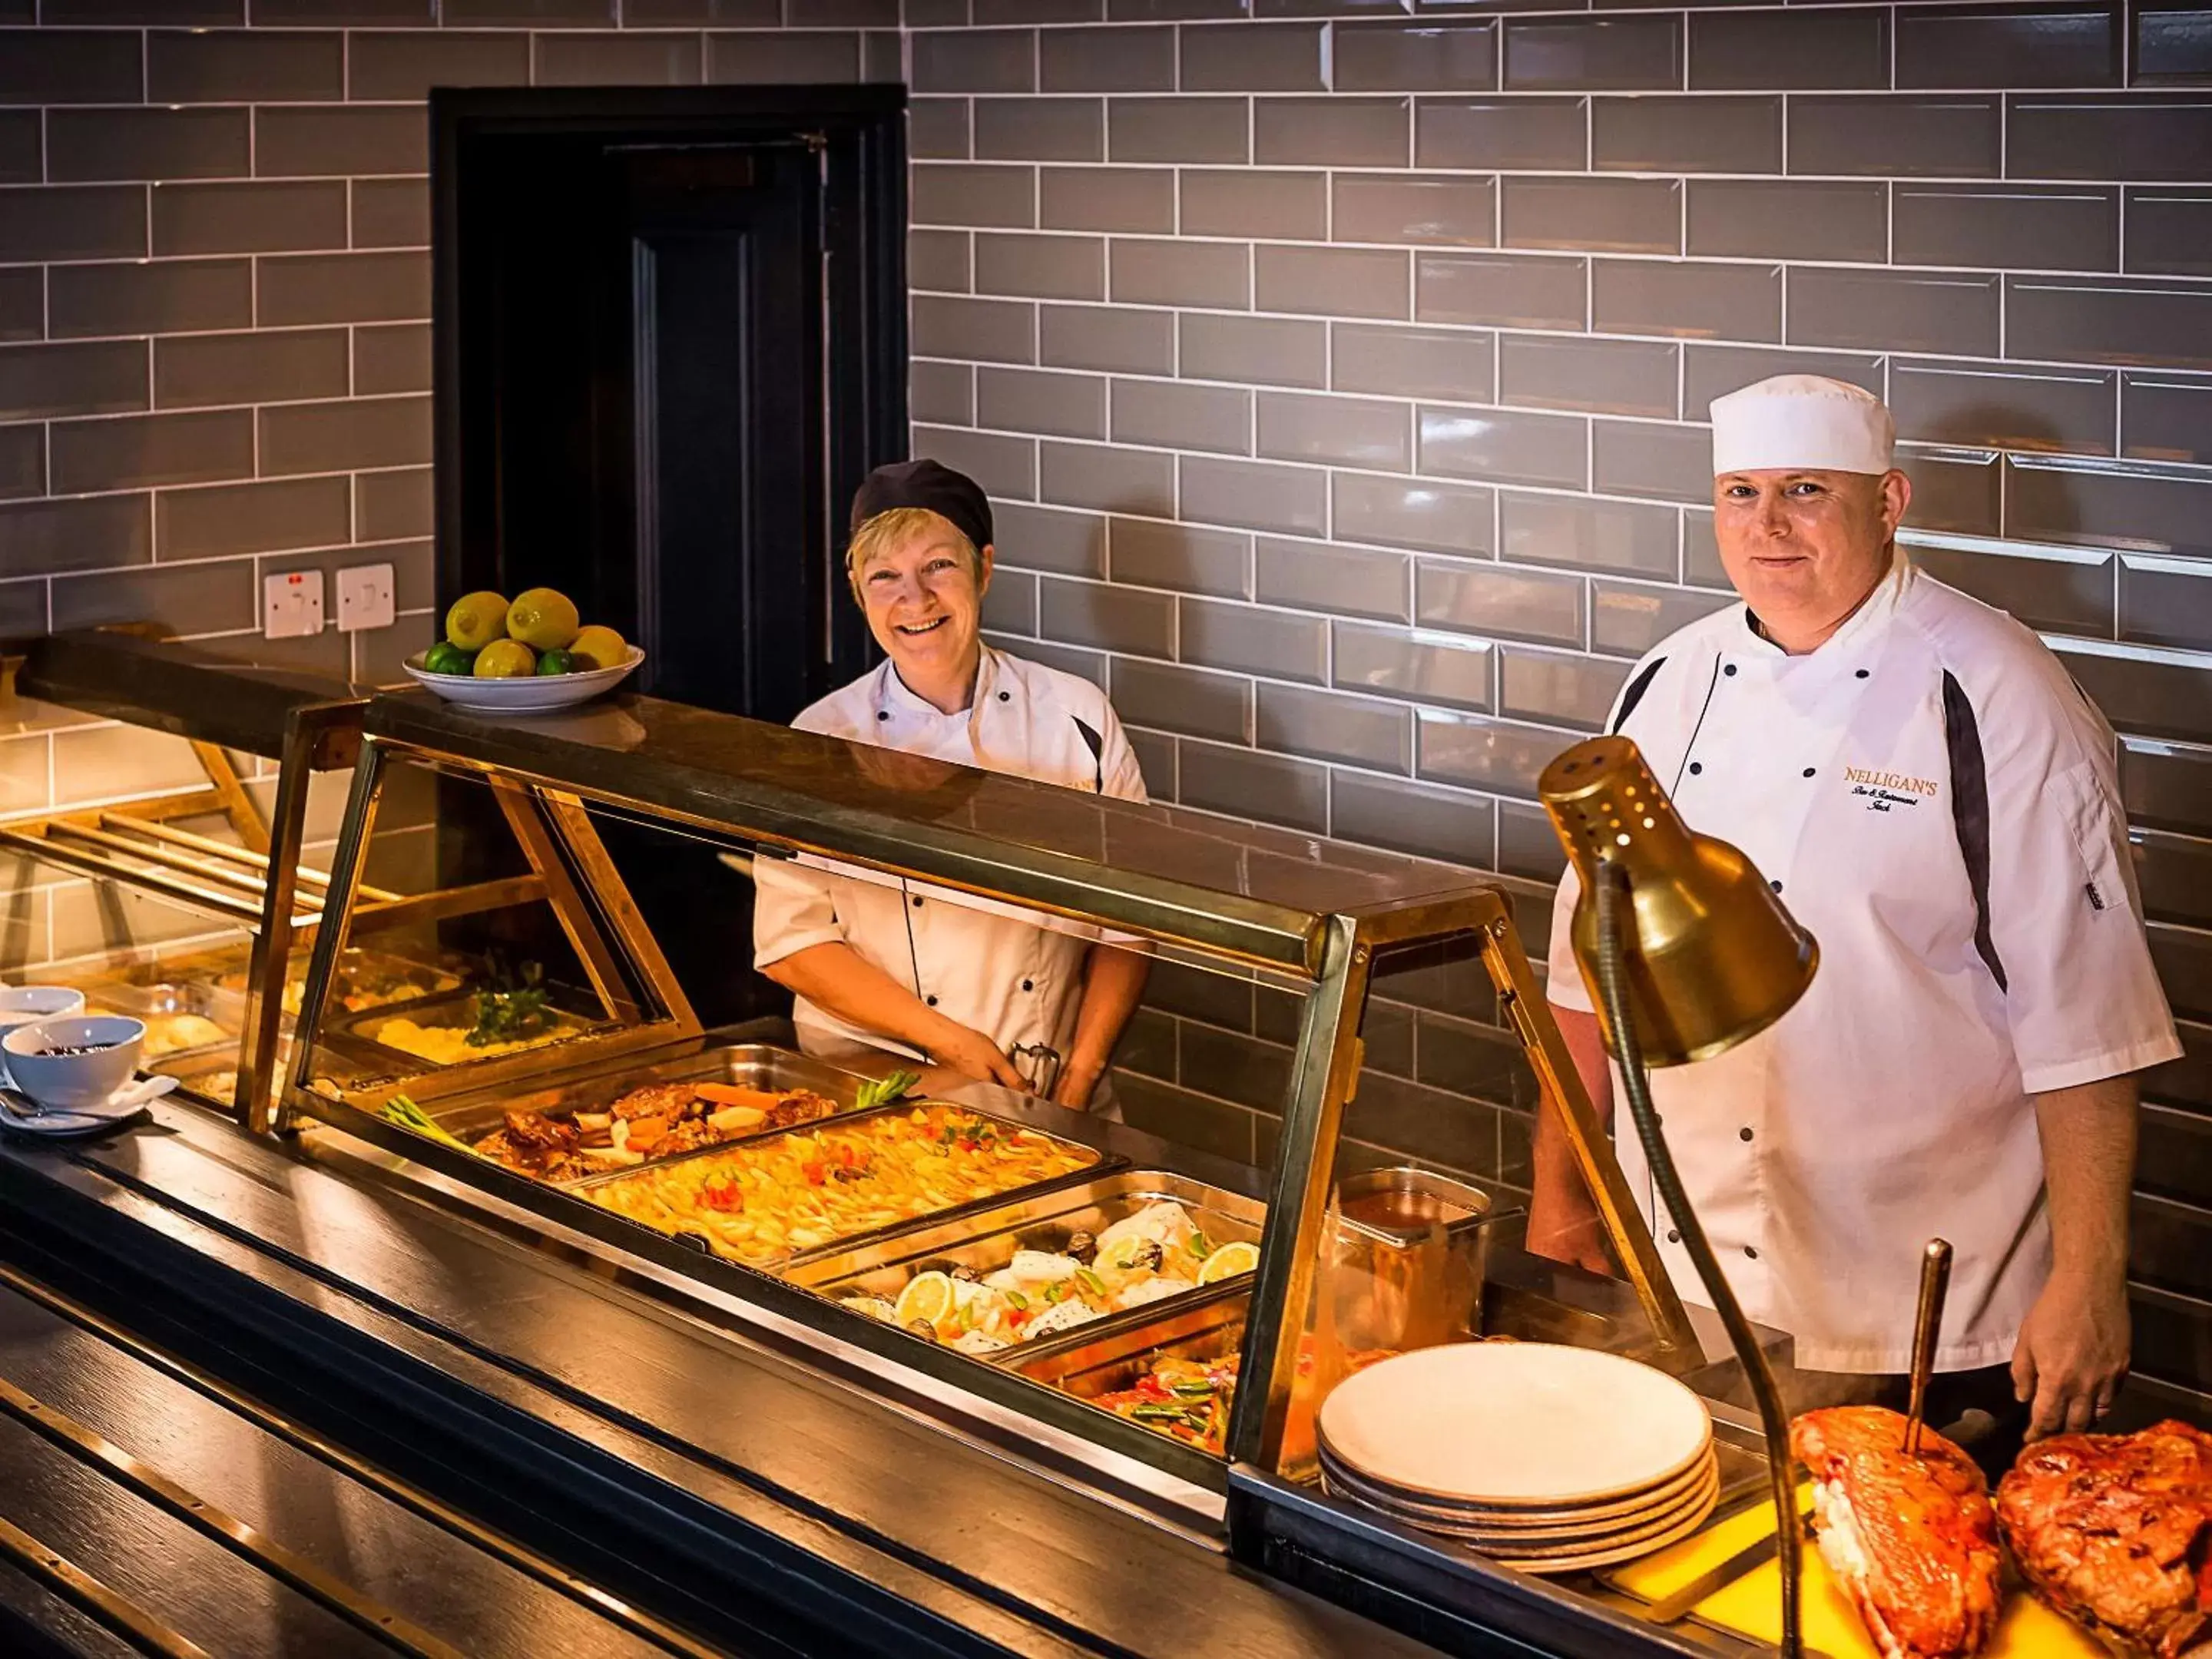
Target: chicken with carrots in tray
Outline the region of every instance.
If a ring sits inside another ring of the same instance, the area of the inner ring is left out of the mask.
[[[570,1181],[827,1117],[840,1109],[831,1099],[806,1090],[767,1091],[708,1081],[653,1083],[632,1089],[596,1111],[507,1111],[501,1127],[471,1143],[475,1152],[515,1171],[553,1182]]]

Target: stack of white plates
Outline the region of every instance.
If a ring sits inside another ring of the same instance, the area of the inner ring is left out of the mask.
[[[1590,1350],[1538,1343],[1462,1343],[1416,1351],[1374,1365],[1345,1381],[1323,1402],[1317,1425],[1323,1485],[1334,1496],[1372,1508],[1405,1525],[1441,1534],[1528,1572],[1564,1572],[1616,1564],[1666,1547],[1694,1531],[1713,1510],[1720,1486],[1709,1414],[1696,1395],[1674,1379],[1633,1360]]]

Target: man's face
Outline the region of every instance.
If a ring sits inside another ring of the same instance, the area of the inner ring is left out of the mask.
[[[1812,470],[1774,469],[1722,473],[1714,483],[1715,532],[1723,568],[1734,587],[1763,623],[1800,636],[1829,632],[1862,603],[1887,571],[1891,540],[1909,502],[1910,483],[1900,471],[1880,475]]]

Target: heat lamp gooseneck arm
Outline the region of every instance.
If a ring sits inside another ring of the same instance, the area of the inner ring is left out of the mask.
[[[1653,1105],[1630,1004],[1626,964],[1626,941],[1633,923],[1628,872],[1620,864],[1606,860],[1597,868],[1598,987],[1613,1038],[1630,1110],[1658,1194],[1717,1313],[1749,1382],[1766,1437],[1777,1527],[1782,1595],[1782,1652],[1790,1659],[1802,1659],[1801,1534],[1797,1523],[1793,1464],[1789,1448],[1789,1419],[1767,1360],[1716,1257],[1683,1188]]]

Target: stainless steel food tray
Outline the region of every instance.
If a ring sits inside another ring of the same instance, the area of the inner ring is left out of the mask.
[[[343,949],[334,972],[331,1005],[346,1018],[378,1013],[404,1002],[471,992],[471,966],[458,962],[441,966],[356,946]],[[345,1007],[344,1002],[365,977],[379,975],[402,981],[426,981],[430,988],[355,1008]],[[248,969],[246,963],[209,963],[210,972],[189,975],[210,980],[222,988],[243,993]],[[304,950],[295,953],[288,970],[287,988],[303,985],[309,968],[309,954]]]
[[[1084,1169],[981,1197],[937,1212],[831,1239],[820,1246],[793,1251],[760,1261],[739,1261],[739,1265],[786,1277],[793,1267],[828,1256],[855,1251],[921,1227],[933,1227],[968,1218],[1025,1197],[1060,1192],[1072,1183],[1090,1180],[1124,1165],[1125,1160],[1085,1144],[1017,1121],[946,1102],[907,1099],[868,1109],[744,1138],[564,1185],[561,1189],[597,1205],[596,1190],[621,1182],[644,1177],[692,1160],[761,1147],[775,1139],[934,1104],[1010,1127],[1087,1157],[1091,1162]],[[720,1256],[703,1235],[661,1231],[611,1209],[607,1212],[650,1232],[677,1238]]]
[[[392,1003],[333,1017],[326,1016],[318,1041],[332,1042],[367,1063],[381,1064],[399,1076],[454,1069],[420,1054],[382,1044],[369,1031],[395,1018],[407,1018],[420,1025],[473,1028],[477,1018],[475,1004],[477,988],[463,988],[404,1002]],[[599,1014],[586,1014],[549,999],[548,1006],[556,1014],[574,1024],[561,1036],[509,1054],[551,1053],[576,1040],[615,1029],[617,1023]],[[463,1060],[453,1064],[463,1066],[475,1061]],[[506,1057],[485,1054],[484,1059]]]
[[[147,1050],[143,1063],[149,1071],[163,1071],[173,1061],[196,1055],[228,1054],[234,1062],[245,1020],[244,999],[209,984],[186,981],[161,981],[142,984],[108,980],[86,987],[87,1006],[138,1018],[149,1024]],[[184,1014],[208,1020],[222,1034],[217,1040],[163,1048],[156,1047],[160,1020]]]
[[[1060,1253],[1076,1231],[1097,1233],[1156,1201],[1173,1201],[1188,1212],[1201,1231],[1218,1243],[1258,1242],[1266,1207],[1261,1201],[1169,1171],[1137,1170],[1092,1176],[1076,1185],[999,1202],[951,1221],[927,1219],[884,1235],[863,1249],[843,1248],[811,1257],[786,1273],[794,1282],[835,1301],[867,1293],[894,1298],[914,1275],[929,1269],[968,1268],[980,1275],[1004,1267],[1021,1249]],[[1041,1347],[1080,1337],[1091,1340],[1116,1329],[1151,1323],[1166,1309],[1184,1306],[1209,1286],[1102,1317],[1041,1344],[1019,1344],[988,1357],[1002,1364]]]
[[[836,1112],[813,1121],[819,1124],[851,1113],[864,1078],[805,1055],[763,1043],[716,1046],[654,1062],[613,1061],[537,1086],[484,1088],[431,1101],[422,1108],[438,1126],[469,1143],[500,1127],[508,1111],[530,1111],[558,1117],[600,1110],[635,1088],[656,1084],[708,1081],[775,1092],[805,1089],[836,1103]],[[705,1152],[726,1150],[745,1141],[787,1132],[788,1126],[685,1151],[581,1178],[585,1182],[637,1174]],[[545,1183],[568,1189],[581,1182],[568,1180]]]
[[[1243,1341],[1249,1297],[1249,1285],[1234,1281],[1159,1305],[1169,1310],[1138,1324],[1124,1324],[1109,1331],[1088,1325],[1053,1340],[1017,1350],[1006,1367],[1017,1374],[1089,1402],[1106,1394],[1133,1387],[1154,1360],[1170,1358],[1210,1362],[1237,1355]]]

